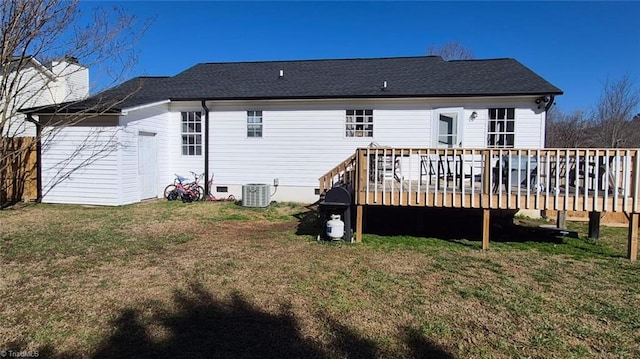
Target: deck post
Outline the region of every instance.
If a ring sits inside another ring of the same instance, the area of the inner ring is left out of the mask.
[[[357,177],[356,185],[354,189],[356,198],[356,203],[368,203],[368,198],[369,194],[367,190],[367,183],[369,180],[368,171],[370,171],[368,161],[367,151],[362,149],[357,149],[356,161]]]
[[[595,240],[599,239],[600,227],[600,218],[601,220],[600,212],[590,211],[589,216],[588,237]]]
[[[565,210],[558,210],[557,212],[557,216],[556,227],[559,229],[567,229],[567,221],[566,223],[567,211]]]
[[[483,226],[482,245],[482,249],[484,250],[488,250],[489,246],[489,239],[490,217],[490,209],[486,208],[484,209],[483,210]]]
[[[356,243],[361,243],[362,239],[363,221],[363,205],[357,205],[356,208],[356,230],[355,239]]]
[[[636,261],[638,252],[638,231],[639,219],[640,213],[631,213],[629,216],[628,242],[628,256],[631,261]]]

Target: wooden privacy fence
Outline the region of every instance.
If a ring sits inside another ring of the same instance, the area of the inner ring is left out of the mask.
[[[0,204],[2,206],[23,201],[35,200],[37,196],[37,166],[36,141],[34,137],[20,137],[16,138],[0,138]]]
[[[519,209],[597,212],[625,212],[637,226],[640,209],[640,168],[639,149],[524,149],[410,148],[371,147],[357,149],[356,153],[320,178],[320,191],[324,192],[338,183],[350,187],[354,194],[354,202],[358,214],[362,213],[361,206],[411,206],[484,209],[487,223],[489,209]],[[355,221],[359,226],[361,218]],[[362,234],[357,232],[356,239]]]

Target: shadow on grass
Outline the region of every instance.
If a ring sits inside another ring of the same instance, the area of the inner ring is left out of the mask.
[[[318,208],[314,206],[308,206],[307,211],[299,212],[293,216],[298,220],[298,223],[295,234],[298,235],[304,235],[317,236],[323,228],[319,222]]]
[[[454,246],[481,249],[482,233],[482,210],[465,209],[417,208],[401,207],[373,207],[366,210],[365,233],[374,235],[372,240],[378,244],[387,241],[380,238],[390,237],[387,242],[399,241],[408,246],[434,246],[434,240]],[[514,219],[515,211],[503,210],[491,210],[490,243],[506,244],[511,247],[526,250],[537,250],[551,254],[562,254],[585,257],[623,258],[626,254],[616,250],[602,241],[595,241],[579,237],[576,231],[560,231],[554,228],[540,227],[541,221],[522,219]]]
[[[149,358],[169,358],[182,357],[194,358],[267,357],[319,357],[322,353],[319,348],[309,343],[300,335],[296,319],[285,306],[281,309],[279,314],[266,313],[253,306],[240,296],[235,294],[228,303],[218,301],[209,293],[198,286],[193,286],[190,294],[177,294],[174,300],[178,311],[169,313],[160,311],[154,314],[149,323],[145,323],[139,312],[130,309],[123,311],[115,322],[116,332],[102,343],[93,358],[115,358],[126,357]],[[164,339],[156,341],[149,334],[153,326],[164,328],[167,332]]]
[[[426,208],[396,207],[372,207],[367,210],[365,228],[365,233],[387,236],[405,235],[420,237],[436,238],[460,244],[459,240],[464,239],[471,241],[482,241],[482,210],[472,209]],[[562,239],[557,232],[530,226],[523,226],[514,224],[515,211],[505,210],[492,210],[491,215],[491,226],[490,231],[491,241],[504,242],[530,242],[561,243]]]
[[[111,336],[101,341],[91,357],[97,359],[120,358],[322,358],[330,357],[367,358],[379,357],[382,352],[377,343],[364,337],[354,330],[328,317],[316,317],[325,327],[325,337],[329,337],[329,343],[318,341],[302,334],[298,320],[287,305],[283,305],[277,314],[268,313],[253,305],[237,293],[229,301],[220,301],[200,286],[194,284],[188,294],[177,294],[174,299],[176,311],[167,312],[152,306],[143,312],[137,309],[124,309],[112,323],[115,330]],[[407,340],[406,344],[413,357],[454,358],[449,353],[435,345],[415,331]],[[82,356],[74,353],[57,353],[49,347],[39,349],[46,356],[60,359]]]
[[[458,246],[476,248],[481,245],[482,237],[482,210],[472,209],[429,208],[419,207],[394,207],[372,206],[365,209],[364,233],[385,237],[392,236],[423,238],[434,238]],[[546,243],[559,244],[563,243],[563,237],[559,232],[530,225],[520,225],[514,224],[514,218],[516,211],[504,210],[494,210],[491,214],[491,223],[490,234],[492,242],[517,243]],[[316,236],[324,230],[324,226],[319,222],[318,209],[314,207],[308,207],[308,211],[301,212],[294,215],[298,222],[296,230],[296,235],[309,235]]]
[[[453,359],[453,356],[438,346],[433,345],[433,343],[425,338],[419,331],[414,328],[404,328],[404,340],[409,348],[410,352],[407,357],[419,359],[435,358],[448,359]]]

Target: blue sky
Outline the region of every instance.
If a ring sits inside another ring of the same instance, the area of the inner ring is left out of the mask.
[[[429,46],[457,40],[471,50],[477,58],[515,58],[563,90],[565,94],[556,99],[557,105],[564,111],[587,109],[598,100],[603,81],[629,74],[636,84],[640,84],[640,27],[638,21],[640,2],[476,2],[380,1],[376,2],[310,1],[262,2],[178,1],[122,1],[106,3],[91,0],[82,6],[115,5],[142,19],[153,18],[152,24],[137,46],[138,63],[130,72],[130,76],[151,75],[174,75],[199,62],[254,61],[275,60],[412,56],[425,55]]]

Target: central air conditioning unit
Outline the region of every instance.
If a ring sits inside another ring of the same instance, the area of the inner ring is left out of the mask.
[[[242,186],[242,207],[267,207],[270,203],[270,185],[266,184],[247,184]]]

